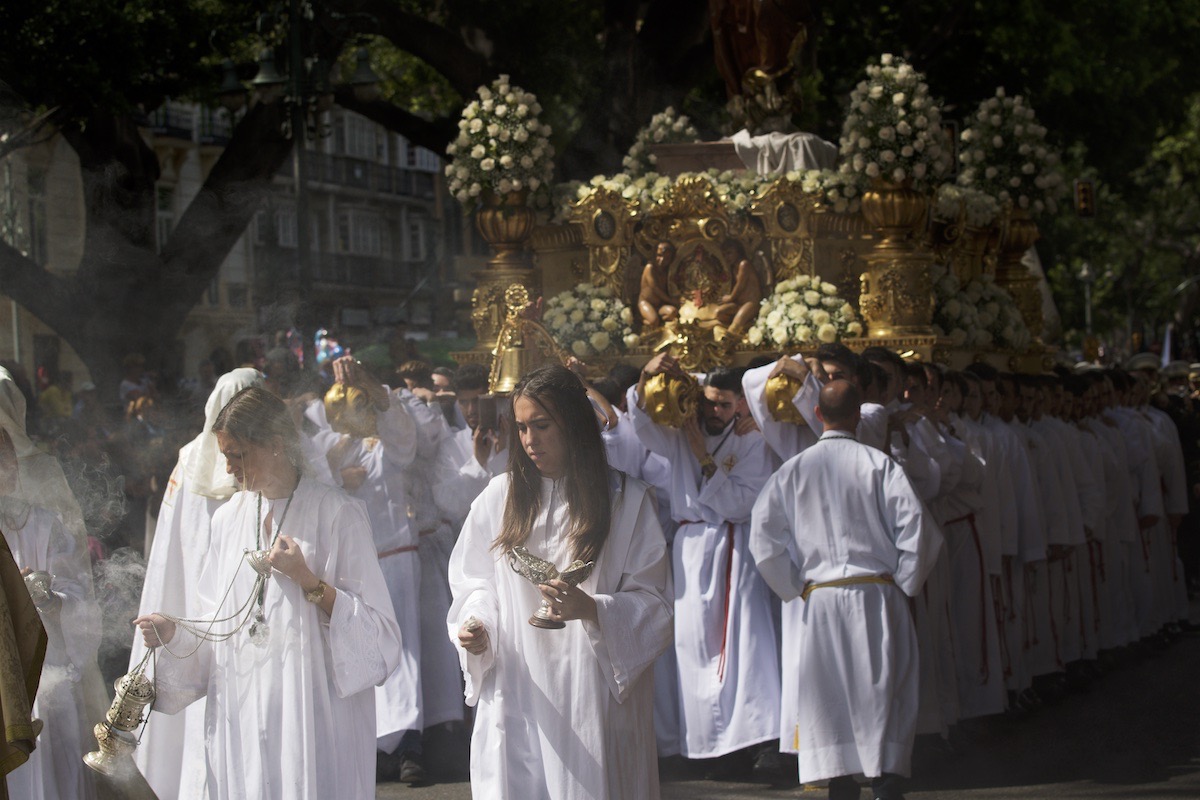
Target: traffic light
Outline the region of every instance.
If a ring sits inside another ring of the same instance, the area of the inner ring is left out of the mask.
[[[1096,216],[1095,191],[1093,180],[1077,179],[1074,182],[1074,196],[1075,210],[1078,216],[1084,218],[1091,218]]]

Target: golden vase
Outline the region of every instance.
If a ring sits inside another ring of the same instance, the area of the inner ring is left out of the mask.
[[[933,258],[924,236],[929,211],[929,196],[906,184],[876,182],[862,196],[862,212],[865,219],[877,232],[879,239],[865,257],[869,269],[862,275],[860,309],[871,337],[922,336],[932,334],[933,295],[930,268]]]
[[[489,190],[483,190],[481,204],[476,212],[476,226],[481,235],[494,251],[488,262],[489,269],[529,268],[530,264],[527,252],[527,245],[535,224],[535,213],[527,206],[528,190],[502,194]]]

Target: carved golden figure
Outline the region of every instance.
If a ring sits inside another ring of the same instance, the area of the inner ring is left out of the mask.
[[[717,310],[717,319],[729,329],[729,333],[736,337],[742,336],[757,319],[763,295],[762,287],[756,270],[749,260],[741,243],[734,239],[727,239],[722,245],[722,255],[734,274],[734,283],[729,293],[720,297]]]
[[[642,274],[638,305],[644,329],[658,328],[665,322],[675,319],[678,311],[678,303],[670,295],[668,289],[668,274],[676,255],[676,250],[673,244],[665,241],[658,244],[654,259],[646,264]]]

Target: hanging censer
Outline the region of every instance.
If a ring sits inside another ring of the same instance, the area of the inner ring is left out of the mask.
[[[152,682],[145,674],[146,666],[154,651],[148,651],[135,668],[114,683],[115,697],[103,721],[97,724],[93,731],[100,748],[83,756],[84,763],[93,770],[110,777],[119,778],[126,776],[136,770],[132,760],[132,755],[140,739],[134,736],[134,731],[147,720],[146,707],[152,703],[155,697],[155,692]]]

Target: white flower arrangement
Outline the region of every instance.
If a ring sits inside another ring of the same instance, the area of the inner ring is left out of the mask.
[[[962,144],[959,156],[962,168],[958,178],[958,184],[988,192],[1017,208],[1036,214],[1045,212],[1056,213],[1058,201],[1067,190],[1059,155],[1045,140],[1047,129],[1037,123],[1035,112],[1020,95],[1009,97],[1001,86],[995,96],[981,103],[969,125],[960,135]]]
[[[938,189],[933,209],[935,218],[948,221],[957,221],[962,219],[969,228],[987,228],[998,219],[1001,211],[1001,204],[995,197],[981,190],[949,184],[942,184]]]
[[[838,171],[828,170],[807,170],[790,172],[785,176],[790,180],[799,183],[804,193],[819,195],[824,205],[835,213],[850,214],[858,212],[861,207],[861,194],[858,184],[858,178]]]
[[[754,347],[763,344],[780,348],[816,343],[830,343],[846,336],[861,336],[864,327],[857,319],[854,307],[839,297],[835,285],[820,280],[819,276],[802,275],[776,283],[771,295],[762,301],[760,311],[755,323],[747,333],[747,342]]]
[[[851,92],[850,105],[840,140],[841,172],[858,179],[862,186],[876,180],[900,183],[910,181],[915,189],[937,184],[949,169],[951,156],[943,141],[940,103],[932,98],[923,75],[901,59],[885,53],[878,63],[866,67],[867,77]]]
[[[677,113],[673,107],[669,107],[653,116],[648,124],[639,131],[633,144],[623,160],[623,166],[626,172],[632,176],[637,176],[652,170],[656,166],[657,157],[648,150],[651,144],[678,143],[688,143],[696,141],[699,137],[698,131],[691,123],[688,117]]]
[[[933,322],[936,335],[949,337],[956,346],[1025,352],[1032,342],[1032,336],[1012,297],[1003,289],[995,285],[991,276],[982,276],[963,287],[958,278],[943,265],[935,265],[932,272],[936,302]]]
[[[477,204],[484,190],[505,194],[527,190],[535,191],[552,180],[554,150],[549,141],[551,128],[537,119],[542,109],[535,96],[510,83],[508,75],[502,75],[489,86],[479,86],[476,97],[463,110],[457,138],[446,149],[451,161],[445,168],[450,193],[461,203],[469,207]]]
[[[542,313],[542,323],[558,343],[580,359],[595,355],[619,354],[636,345],[640,337],[632,331],[633,313],[629,306],[606,287],[598,287],[588,283],[580,283],[572,289],[559,293],[547,301]]]

